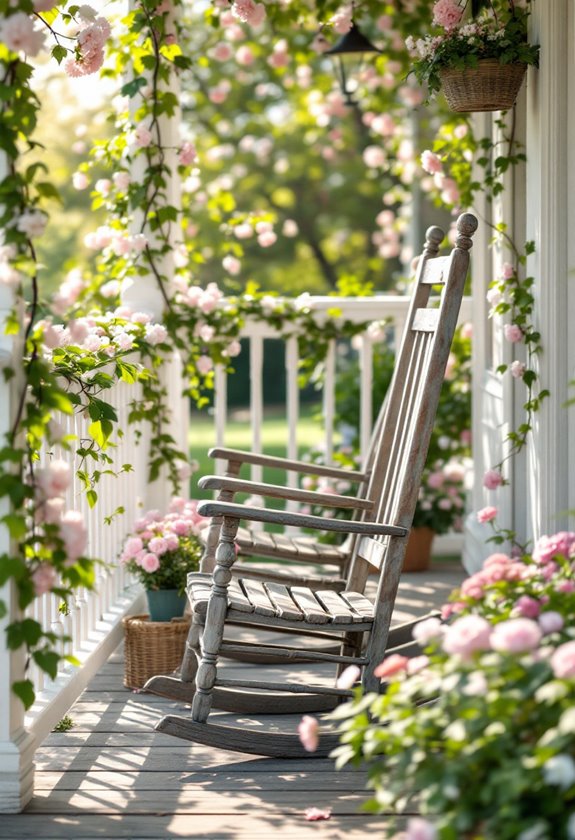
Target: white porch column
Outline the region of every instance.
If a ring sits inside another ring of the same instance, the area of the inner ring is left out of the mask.
[[[542,336],[543,353],[538,360],[539,388],[549,388],[550,395],[534,418],[534,431],[529,449],[528,484],[530,526],[534,537],[566,528],[568,521],[567,511],[575,506],[573,475],[575,448],[572,409],[565,408],[565,401],[574,394],[567,384],[573,378],[575,297],[572,287],[575,262],[573,217],[575,208],[571,156],[575,141],[573,99],[575,87],[573,83],[575,42],[573,4],[567,0],[549,0],[544,3],[535,3],[533,13],[533,37],[541,43],[541,62],[539,72],[531,70],[527,107],[527,238],[535,240],[537,250],[529,262],[528,271],[536,277],[534,321]]]
[[[170,411],[170,422],[167,430],[183,453],[188,451],[189,401],[182,396],[183,382],[181,358],[175,352],[159,372],[160,382],[166,392],[166,403]],[[164,151],[164,163],[167,169],[165,194],[167,203],[177,208],[181,208],[181,187],[178,172],[177,150],[181,144],[180,131],[181,112],[176,108],[172,117],[162,113],[158,119],[158,129]],[[147,275],[134,277],[133,284],[122,293],[122,301],[133,310],[146,312],[161,323],[166,303],[155,277],[151,273]],[[144,504],[146,508],[165,510],[172,495],[172,489],[164,471],[156,481],[147,484],[144,494]],[[174,257],[171,250],[157,260],[158,271],[165,279],[165,291],[169,299],[173,296]],[[131,168],[132,182],[141,182],[145,174],[147,163],[145,154],[141,153],[135,158]],[[150,243],[154,247],[154,234],[146,227],[145,220],[136,213],[131,227],[135,233],[144,232]],[[169,241],[173,248],[181,239],[181,230],[178,222],[166,222],[169,227]],[[179,98],[178,75],[171,71],[167,88]],[[138,106],[141,94],[135,98],[134,108]],[[131,10],[138,4],[130,0]],[[176,9],[168,16],[172,22]],[[185,486],[182,493],[187,496],[189,492]]]
[[[34,738],[24,727],[24,706],[11,689],[12,683],[25,678],[25,652],[23,648],[13,652],[6,649],[5,627],[18,617],[16,590],[11,580],[0,589],[0,598],[7,607],[7,614],[0,622],[0,813],[12,813],[21,811],[32,796],[34,772]],[[4,331],[5,320],[14,303],[12,291],[0,283],[0,368],[14,363],[16,341],[13,336],[5,336]],[[13,384],[5,382],[2,376],[0,382],[0,444],[5,445],[5,436],[10,430],[15,405]],[[0,554],[10,553],[12,547],[8,529],[0,523]],[[5,497],[0,500],[0,517],[9,513],[9,500]]]

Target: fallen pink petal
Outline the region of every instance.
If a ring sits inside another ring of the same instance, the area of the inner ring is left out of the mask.
[[[329,820],[331,816],[331,809],[320,809],[316,807],[311,807],[306,809],[304,817],[308,821],[312,821]]]

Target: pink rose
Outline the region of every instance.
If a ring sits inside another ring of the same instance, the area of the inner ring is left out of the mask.
[[[412,635],[415,641],[423,647],[433,640],[441,637],[445,631],[445,627],[442,623],[439,618],[431,617],[416,624],[412,631]]]
[[[519,326],[515,324],[506,324],[504,327],[504,333],[505,339],[511,343],[517,343],[523,340],[523,332]]]
[[[460,23],[463,13],[463,7],[455,0],[436,0],[433,7],[433,23],[442,27],[447,31],[449,31],[454,28]]]
[[[561,679],[569,679],[575,677],[575,640],[561,645],[555,650],[550,659],[552,669],[556,678]]]
[[[153,552],[148,552],[142,557],[140,565],[147,573],[153,573],[157,571],[160,567],[160,562],[157,556]]]
[[[509,263],[505,262],[502,266],[501,275],[502,279],[507,280],[512,279],[515,274],[515,269],[513,265]]]
[[[542,631],[537,623],[528,618],[517,618],[505,621],[498,624],[494,627],[491,637],[491,645],[493,649],[501,652],[512,653],[522,653],[532,650],[538,646],[542,637]]]
[[[404,840],[436,840],[437,836],[437,830],[432,824],[425,819],[420,817],[411,817],[408,821],[406,830]]]
[[[392,655],[383,660],[374,670],[374,675],[382,679],[388,678],[398,673],[405,672],[409,659],[410,658],[397,654],[392,654]]]
[[[533,558],[540,563],[547,563],[553,559],[557,554],[569,559],[575,552],[575,533],[562,531],[550,536],[542,536],[537,540],[533,554]]]
[[[518,613],[522,616],[533,619],[538,617],[541,611],[541,605],[537,600],[526,595],[522,595],[516,602],[515,607]]]
[[[521,362],[516,360],[511,363],[510,367],[510,371],[513,377],[517,379],[522,378],[524,374],[526,369],[526,365]]]
[[[484,618],[474,615],[468,615],[457,619],[446,631],[443,641],[443,648],[448,654],[457,655],[467,658],[476,651],[488,649],[490,645],[491,626]]]
[[[60,459],[56,459],[47,464],[47,466],[36,470],[35,475],[36,483],[44,498],[52,498],[63,494],[71,483],[71,471],[69,465],[64,461]]]
[[[477,512],[477,518],[478,522],[482,523],[486,523],[495,519],[498,513],[498,508],[491,506],[487,506]]]
[[[483,479],[483,486],[488,489],[492,490],[496,489],[503,484],[503,478],[500,472],[494,469],[490,469],[485,472]]]
[[[87,544],[87,531],[83,520],[83,516],[80,511],[72,510],[68,510],[62,517],[60,524],[60,535],[63,540],[69,563],[73,563],[84,554]]]
[[[538,622],[543,634],[548,635],[555,632],[559,632],[564,626],[564,619],[558,612],[552,611],[548,611],[540,614],[538,618]]]
[[[126,541],[123,552],[123,556],[127,559],[135,557],[143,548],[143,542],[141,538],[137,537],[131,537]]]
[[[306,751],[313,752],[317,749],[319,741],[319,723],[317,719],[309,715],[304,715],[298,726],[298,733],[299,739]]]
[[[435,174],[443,171],[443,165],[441,159],[435,154],[429,150],[425,150],[421,156],[421,164],[424,171],[430,174]]]

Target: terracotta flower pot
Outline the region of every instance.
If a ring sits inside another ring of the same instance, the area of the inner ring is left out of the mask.
[[[430,563],[432,545],[435,533],[430,527],[416,527],[411,529],[407,544],[403,567],[403,572],[414,572],[428,570]]]

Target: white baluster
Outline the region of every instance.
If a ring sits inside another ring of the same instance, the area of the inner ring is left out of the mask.
[[[221,447],[225,445],[225,435],[227,420],[227,373],[223,365],[217,365],[215,369],[215,383],[214,405],[215,427],[215,445]],[[221,459],[216,460],[216,473],[220,475],[223,470],[224,465]]]
[[[373,344],[368,334],[364,333],[361,337],[361,345],[359,353],[360,381],[360,448],[362,463],[364,459],[370,442],[373,423],[373,413],[372,409],[373,401],[372,397],[373,389]]]
[[[250,411],[252,442],[252,451],[257,452],[262,452],[263,399],[263,339],[260,335],[252,337],[250,345]],[[262,480],[263,471],[261,465],[253,465],[251,469],[251,479],[257,482]]]
[[[299,417],[299,394],[298,375],[299,353],[297,337],[291,337],[286,340],[285,357],[286,377],[287,383],[286,394],[287,426],[288,433],[287,448],[287,458],[298,459],[298,438],[297,433]],[[289,487],[297,487],[298,477],[294,471],[287,471],[287,482]],[[297,510],[298,506],[296,502],[289,501],[286,506],[288,510]]]
[[[334,440],[335,404],[335,383],[336,361],[336,343],[332,340],[329,345],[325,362],[325,370],[323,400],[323,413],[325,436],[325,457],[326,463],[330,464],[333,460]]]

